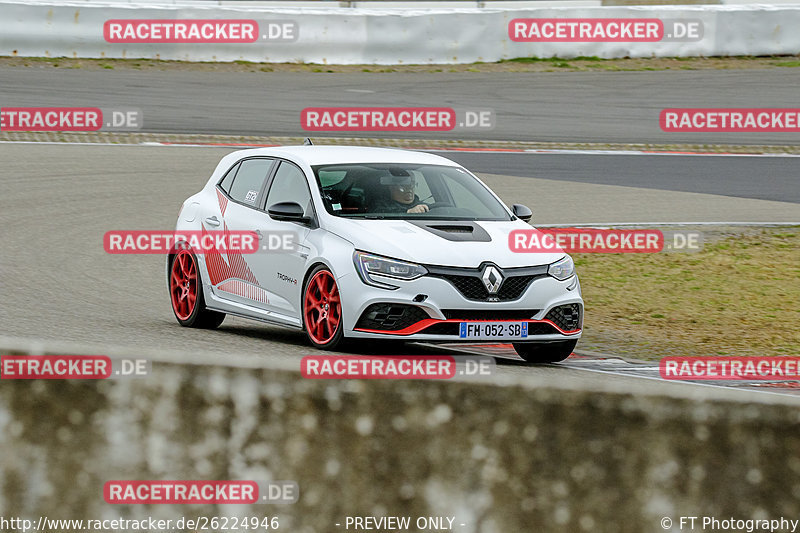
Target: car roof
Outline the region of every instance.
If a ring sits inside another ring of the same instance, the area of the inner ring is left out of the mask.
[[[254,156],[263,156],[280,157],[309,165],[361,163],[377,163],[420,164],[460,166],[456,163],[443,157],[427,153],[408,150],[367,147],[345,146],[327,146],[304,145],[300,146],[286,146],[243,150],[235,152],[236,159]]]

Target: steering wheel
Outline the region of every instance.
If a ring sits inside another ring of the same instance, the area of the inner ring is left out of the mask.
[[[453,203],[439,201],[429,205],[429,210],[431,210],[441,208],[454,207]]]

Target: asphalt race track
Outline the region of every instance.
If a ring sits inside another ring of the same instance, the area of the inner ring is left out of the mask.
[[[797,173],[800,161],[797,157],[757,157],[735,156],[691,157],[676,155],[641,155],[637,156],[608,154],[540,154],[533,159],[529,153],[509,153],[494,157],[488,154],[450,152],[445,155],[476,172],[549,179],[558,181],[710,194],[724,196],[800,203],[800,190]]]
[[[111,229],[172,229],[181,201],[201,187],[221,156],[232,149],[217,147],[82,145],[8,143],[0,145],[3,166],[0,217],[4,230],[0,235],[0,280],[0,321],[5,336],[70,341],[97,346],[117,346],[223,354],[232,353],[297,361],[311,350],[300,333],[231,317],[216,332],[179,328],[173,317],[165,286],[163,257],[151,255],[107,255],[102,248],[102,235]],[[705,183],[687,181],[681,186],[692,191],[658,190],[654,181],[649,187],[608,184],[609,176],[600,176],[596,183],[532,177],[521,175],[480,174],[508,202],[522,202],[532,207],[539,224],[682,221],[728,221],[790,222],[800,220],[800,204],[762,199],[757,190],[748,197],[744,187],[736,197],[705,193]],[[583,359],[558,366],[532,368],[506,361],[498,367],[501,373],[568,372],[574,381],[630,379],[625,372],[609,373],[607,363]],[[725,164],[725,157],[694,157],[680,160],[704,165],[705,180],[721,188],[726,178],[741,183],[751,168]],[[543,162],[576,165],[576,174],[588,176],[598,160],[609,156],[526,154],[532,168]],[[456,158],[468,156],[484,168],[508,168],[505,154],[448,154]],[[678,157],[652,157],[655,175],[665,175]],[[800,164],[799,158],[758,158],[759,163],[787,165]],[[639,164],[641,156],[620,157],[617,166],[622,172],[631,172],[625,164]],[[789,197],[793,193],[789,181],[778,179],[773,186]],[[438,353],[435,349],[408,346],[402,353]],[[714,161],[721,162],[716,175]]]
[[[300,111],[311,106],[444,106],[459,109],[494,109],[497,124],[492,130],[480,129],[436,133],[438,138],[611,143],[703,143],[792,145],[800,142],[800,133],[663,133],[658,124],[659,113],[663,108],[795,107],[800,69],[546,73],[241,73],[174,71],[98,70],[35,68],[3,68],[0,72],[0,106],[83,106],[140,108],[144,114],[144,131],[249,135],[300,135]],[[423,133],[403,133],[403,138],[426,137]]]

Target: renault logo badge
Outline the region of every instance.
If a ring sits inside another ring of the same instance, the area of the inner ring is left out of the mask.
[[[497,268],[493,266],[487,266],[484,270],[482,276],[482,281],[490,294],[496,294],[501,286],[503,280],[503,276]]]

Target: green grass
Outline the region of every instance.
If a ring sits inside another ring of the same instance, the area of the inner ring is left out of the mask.
[[[800,55],[783,56],[691,57],[654,58],[621,58],[607,59],[594,56],[580,56],[572,58],[546,57],[522,57],[506,59],[489,63],[482,61],[460,65],[398,65],[393,68],[374,65],[333,65],[299,62],[277,63],[271,64],[241,60],[230,62],[191,62],[151,59],[79,59],[63,57],[0,57],[0,64],[31,67],[48,65],[55,68],[87,69],[104,68],[145,70],[150,69],[167,70],[175,67],[188,70],[229,69],[252,72],[269,68],[274,71],[341,72],[358,72],[389,73],[410,71],[419,72],[480,72],[517,71],[573,72],[590,70],[615,72],[684,69],[776,68],[800,67]]]
[[[649,350],[640,350],[644,342],[659,346],[659,352],[650,355],[708,355],[722,351],[736,355],[800,355],[800,228],[764,229],[756,234],[735,236],[706,245],[703,251],[690,254],[672,253],[650,254],[574,254],[586,304],[586,344],[602,345],[607,338],[629,348],[643,358],[648,358]]]

